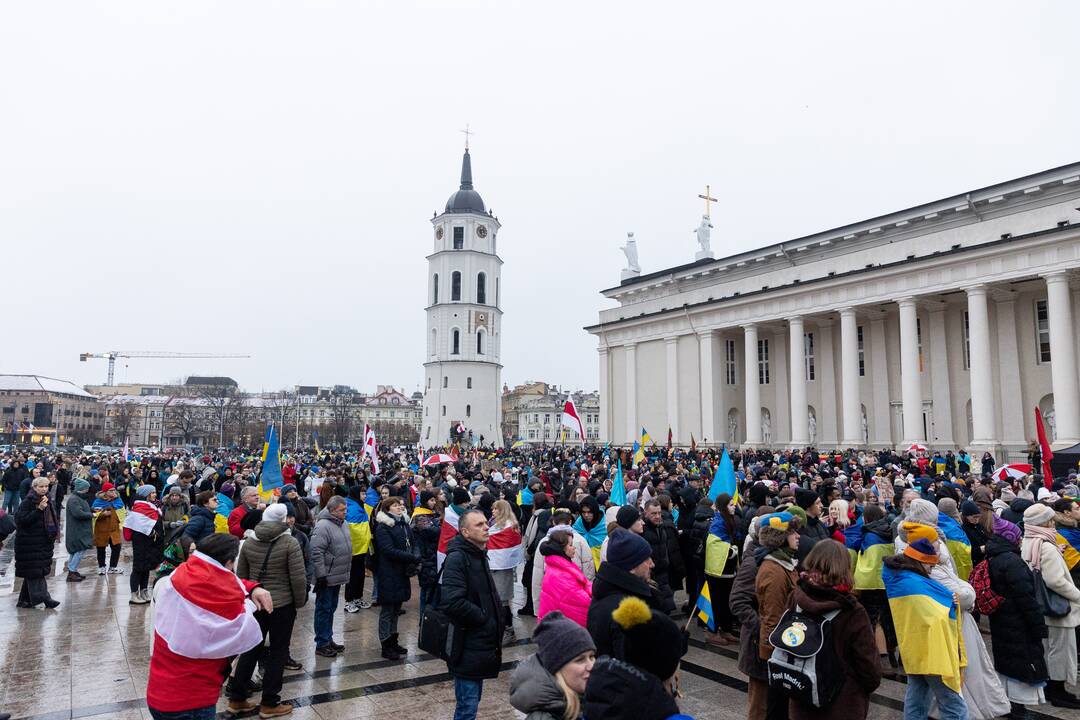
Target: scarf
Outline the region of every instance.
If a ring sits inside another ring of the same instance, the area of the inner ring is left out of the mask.
[[[50,497],[50,502],[46,508],[42,511],[45,530],[50,539],[55,539],[59,532],[59,528],[58,519],[55,511],[53,498]],[[40,498],[32,488],[27,497],[35,497],[39,503]]]
[[[1057,533],[1056,528],[1025,525],[1023,538],[1035,540],[1026,547],[1024,558],[1034,571],[1041,571],[1041,547],[1043,542],[1047,542],[1059,552],[1063,550],[1057,543]]]

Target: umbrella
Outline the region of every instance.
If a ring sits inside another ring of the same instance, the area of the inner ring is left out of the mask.
[[[422,466],[432,466],[440,464],[456,462],[456,458],[450,455],[441,453],[436,453],[424,459]]]
[[[1033,467],[1029,464],[1006,464],[996,469],[992,475],[993,479],[997,481],[1004,482],[1014,478],[1020,479],[1033,472]]]
[[[914,443],[908,447],[907,450],[908,453],[925,452],[927,451],[927,447],[918,443]]]

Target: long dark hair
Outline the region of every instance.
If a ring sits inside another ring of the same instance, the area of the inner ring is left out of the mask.
[[[720,514],[723,520],[730,538],[735,539],[735,524],[733,515],[729,512],[729,506],[732,499],[730,495],[726,493],[721,493],[717,498],[714,504],[714,510]]]

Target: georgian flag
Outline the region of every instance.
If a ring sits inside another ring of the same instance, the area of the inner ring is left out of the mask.
[[[123,535],[125,540],[131,542],[133,530],[149,537],[161,515],[158,509],[154,504],[144,500],[136,500],[133,505],[130,512],[126,514],[123,525]]]
[[[371,459],[372,467],[376,475],[380,473],[377,449],[377,443],[374,430],[365,423],[364,441],[363,454]]]
[[[510,525],[499,529],[493,528],[489,535],[487,548],[490,570],[500,570],[513,569],[524,563],[524,551],[522,535],[518,526]]]
[[[578,432],[580,438],[585,441],[585,434],[582,423],[575,406],[574,402],[570,399],[565,402],[561,420],[561,424],[570,428]]]

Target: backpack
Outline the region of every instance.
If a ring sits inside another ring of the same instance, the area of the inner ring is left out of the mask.
[[[790,698],[804,705],[820,708],[828,706],[838,693],[845,679],[844,668],[837,654],[832,633],[832,622],[841,610],[833,610],[820,617],[805,613],[797,606],[786,611],[768,639],[775,649],[767,662],[769,687],[780,689]]]
[[[1005,601],[1006,599],[992,589],[988,564],[988,560],[983,560],[974,567],[968,580],[975,591],[975,608],[980,614],[987,615],[993,614]]]

